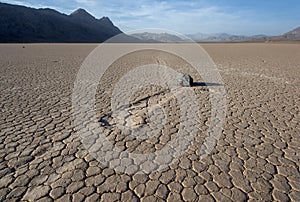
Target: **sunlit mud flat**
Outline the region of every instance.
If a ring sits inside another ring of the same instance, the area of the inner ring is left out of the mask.
[[[226,89],[227,111],[222,133],[211,153],[206,158],[200,158],[199,149],[204,140],[210,124],[211,104],[209,93],[218,90],[219,84],[202,84],[202,79],[191,67],[179,58],[175,58],[165,54],[147,51],[129,55],[115,62],[105,74],[97,88],[95,107],[99,125],[98,131],[105,133],[108,141],[117,146],[120,150],[138,154],[144,154],[161,149],[177,136],[180,121],[189,119],[189,114],[180,114],[180,102],[171,91],[154,85],[142,88],[131,98],[130,103],[117,114],[112,113],[110,106],[112,87],[123,75],[139,61],[153,61],[157,64],[165,64],[179,71],[189,72],[199,84],[191,88],[196,96],[199,109],[197,127],[199,131],[184,155],[157,172],[146,174],[130,174],[105,166],[91,155],[85,147],[80,137],[81,132],[85,132],[85,124],[80,128],[74,127],[74,110],[72,104],[72,97],[74,84],[81,63],[98,44],[12,44],[0,45],[0,103],[1,107],[0,120],[0,200],[51,201],[55,200],[68,201],[88,200],[93,201],[140,201],[166,201],[241,201],[249,200],[278,201],[300,201],[299,165],[300,147],[299,127],[300,61],[300,44],[288,44],[256,43],[236,44],[206,44],[202,45],[217,66],[223,82],[221,85]],[[126,128],[140,129],[145,132],[140,138],[128,135]],[[157,121],[165,123],[158,134],[150,134]],[[157,111],[155,116],[151,116],[151,106],[162,105],[165,111]],[[188,97],[182,102],[190,103]],[[140,162],[141,168],[148,166]]]

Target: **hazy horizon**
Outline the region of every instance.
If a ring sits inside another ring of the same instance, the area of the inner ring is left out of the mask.
[[[41,1],[31,0],[0,0],[0,2],[27,6],[37,8],[52,8],[64,13],[69,14],[78,8],[82,8],[86,10],[97,18],[104,16],[109,17],[117,27],[118,27],[124,32],[147,28],[154,28],[167,29],[184,34],[190,34],[203,33],[207,34],[220,33],[224,33],[247,36],[264,34],[265,35],[279,35],[291,30],[300,26],[300,4],[297,0],[277,1],[262,1],[254,0],[249,2],[236,0],[226,2],[218,0],[205,0],[199,1],[191,0],[185,1],[181,0],[169,1],[157,1],[143,0],[134,2],[130,1],[128,2],[117,0],[112,2],[93,0],[58,0],[54,1],[48,0]]]

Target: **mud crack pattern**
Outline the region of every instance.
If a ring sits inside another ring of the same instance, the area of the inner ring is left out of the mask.
[[[1,104],[0,127],[0,201],[144,201],[275,201],[300,201],[299,164],[300,149],[299,126],[300,60],[299,56],[300,46],[296,44],[221,44],[204,45],[204,47],[218,65],[227,91],[228,111],[223,133],[211,155],[200,160],[196,149],[192,147],[178,162],[159,172],[144,174],[129,175],[118,173],[104,166],[89,155],[76,135],[72,121],[72,110],[71,95],[76,74],[83,60],[96,45],[32,45],[24,44],[25,48],[20,45],[1,45],[0,80]],[[166,125],[162,135],[139,143],[134,140],[127,140],[118,135],[118,130],[107,136],[120,147],[138,152],[144,152],[167,143],[176,132],[176,119],[178,115],[176,107],[171,107],[168,111],[170,125]],[[207,88],[200,85],[193,89],[201,102],[201,130],[205,131],[209,124],[209,102]],[[105,83],[110,84],[117,76],[123,62],[115,65],[115,71],[107,72]],[[160,94],[140,103],[139,108],[165,98],[164,94]],[[156,87],[141,90],[136,96],[142,98],[148,93],[158,92]],[[102,107],[98,109],[99,118],[110,113],[108,108]],[[176,99],[169,99],[166,106],[176,106]],[[96,98],[100,101],[108,104],[109,97]],[[189,68],[178,62],[173,66],[180,68]],[[194,142],[201,142],[203,137],[199,135]],[[147,117],[141,123],[146,125],[148,121]],[[103,92],[107,89],[98,89],[99,94]],[[146,56],[140,55],[139,61]],[[155,61],[157,56],[153,53]]]

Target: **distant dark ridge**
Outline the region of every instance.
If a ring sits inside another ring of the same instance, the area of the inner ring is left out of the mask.
[[[122,33],[122,31],[114,25],[108,17],[104,17],[100,19],[97,19],[83,9],[79,9],[68,15],[64,14],[52,9],[47,8],[45,9],[36,9],[22,6],[0,3],[0,42],[5,43],[33,43],[37,42],[78,43],[94,43],[103,42],[112,37]]]

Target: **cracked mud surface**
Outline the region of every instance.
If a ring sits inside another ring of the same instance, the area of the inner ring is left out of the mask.
[[[25,44],[25,49],[21,45],[0,45],[0,94],[1,113],[0,118],[0,201],[167,201],[300,201],[300,135],[299,119],[300,93],[300,44],[207,44],[203,45],[219,68],[227,94],[227,113],[223,132],[213,152],[206,158],[200,159],[196,149],[202,142],[209,124],[210,105],[207,86],[197,86],[193,89],[199,101],[200,113],[199,135],[195,139],[195,144],[175,163],[160,171],[149,174],[122,174],[104,166],[86,151],[72,124],[72,92],[76,74],[85,58],[97,45],[70,45],[57,44],[51,45],[43,44],[37,45]],[[175,126],[180,119],[177,100],[166,92],[162,93],[159,87],[153,86],[136,93],[135,101],[142,100],[128,110],[134,118],[130,119],[125,115],[117,122],[126,126],[148,125],[153,121],[147,114],[147,107],[162,102],[166,108],[167,122],[160,135],[143,140],[128,138],[118,130],[103,126],[103,130],[113,131],[106,136],[112,142],[127,151],[141,153],[160,149],[174,137],[179,129]],[[188,71],[197,81],[201,81],[194,72],[178,60],[165,55],[150,52],[140,54],[138,59],[128,57],[115,63],[111,71],[107,72],[98,90],[97,101],[103,105],[96,105],[97,115],[107,121],[103,124],[114,125],[109,116],[109,95],[103,93],[127,71],[123,64],[127,67],[153,60],[156,64],[162,61],[180,71]]]

